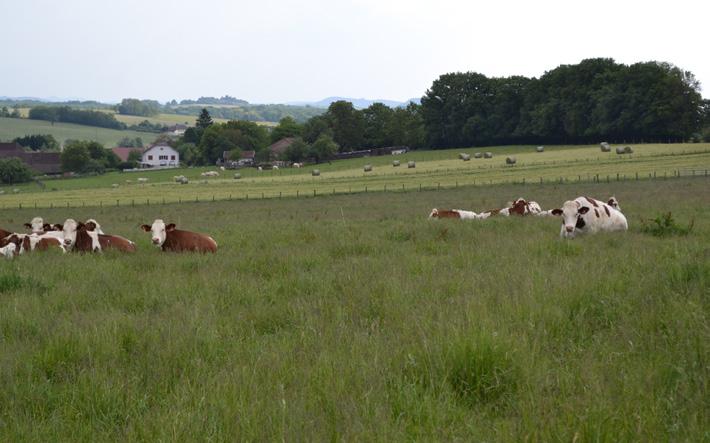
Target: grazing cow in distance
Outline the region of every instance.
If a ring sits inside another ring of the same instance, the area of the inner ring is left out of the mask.
[[[562,226],[560,232],[561,238],[573,238],[579,234],[602,232],[621,231],[626,231],[628,228],[628,223],[626,218],[619,210],[608,204],[598,200],[587,197],[579,197],[574,200],[566,201],[561,208],[551,210],[552,214],[558,216],[562,216]]]
[[[70,251],[72,250],[80,252],[101,252],[101,247],[98,238],[98,234],[95,232],[89,231],[84,223],[78,222],[72,219],[67,219],[63,225],[64,245],[66,250]]]
[[[164,251],[180,252],[187,251],[201,252],[205,253],[208,252],[215,253],[217,250],[217,243],[210,236],[203,234],[189,231],[177,230],[174,223],[166,224],[160,219],[156,219],[152,225],[143,224],[140,228],[152,234],[151,240],[154,245],[161,248]]]
[[[473,219],[477,218],[476,212],[457,209],[447,210],[439,210],[435,208],[430,212],[429,218],[443,218],[466,219]]]

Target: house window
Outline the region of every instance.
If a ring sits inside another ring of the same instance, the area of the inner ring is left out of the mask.
[[[159,158],[159,160],[168,160],[168,156],[166,155],[160,155]]]
[[[152,155],[148,155],[148,160],[153,160],[153,156]]]
[[[175,155],[171,155],[171,160],[176,160],[176,156]]]

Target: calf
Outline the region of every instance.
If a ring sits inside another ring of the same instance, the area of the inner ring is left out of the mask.
[[[439,210],[435,208],[430,212],[429,218],[444,218],[467,219],[473,219],[477,218],[477,214],[472,211],[467,211],[458,209],[448,210]]]
[[[628,225],[626,217],[617,209],[606,203],[587,197],[579,197],[574,200],[565,202],[562,207],[551,211],[553,215],[562,216],[562,226],[560,232],[561,238],[573,238],[578,234],[617,231],[624,231],[628,229]]]
[[[89,231],[84,223],[78,222],[72,219],[67,219],[63,226],[64,245],[67,251],[73,250],[79,252],[101,252],[101,246],[98,239],[98,234],[95,232]]]
[[[175,229],[175,224],[171,223],[166,225],[161,219],[156,219],[152,225],[145,224],[141,226],[143,230],[152,234],[152,243],[164,251],[181,252],[185,251],[208,252],[215,253],[217,250],[217,243],[209,236],[203,234]]]

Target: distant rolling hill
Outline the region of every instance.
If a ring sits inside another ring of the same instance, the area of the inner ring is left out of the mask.
[[[0,141],[10,141],[17,137],[21,137],[26,135],[43,134],[51,134],[60,143],[64,143],[67,139],[90,140],[98,141],[106,147],[115,147],[121,139],[125,137],[134,138],[139,136],[143,140],[144,144],[148,144],[155,140],[158,134],[153,133],[124,130],[107,129],[98,127],[63,123],[52,123],[47,121],[39,120],[4,118],[0,118]]]

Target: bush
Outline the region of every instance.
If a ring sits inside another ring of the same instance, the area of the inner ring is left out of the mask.
[[[5,184],[9,184],[26,182],[31,180],[33,174],[30,168],[18,158],[9,158],[5,159],[0,159],[0,181]]]
[[[651,220],[642,221],[642,226],[641,228],[642,232],[658,237],[663,237],[673,235],[687,236],[691,232],[695,221],[692,220],[687,227],[680,226],[673,218],[671,212],[665,214],[662,214]]]

